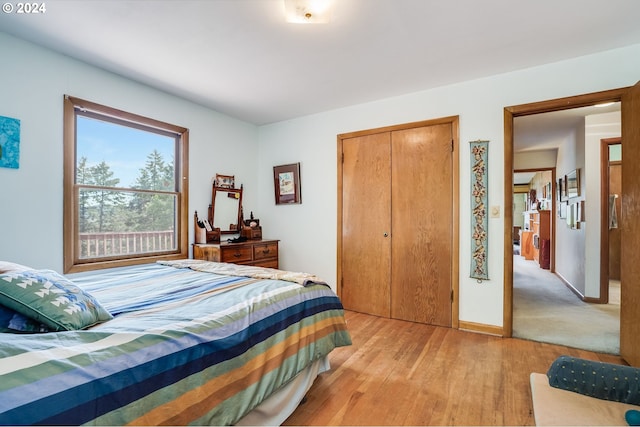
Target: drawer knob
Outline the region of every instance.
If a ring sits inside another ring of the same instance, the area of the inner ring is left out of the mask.
[[[263,249],[262,252],[263,254],[267,254],[271,251],[268,249]]]
[[[233,256],[237,258],[241,257],[241,253],[236,252]]]

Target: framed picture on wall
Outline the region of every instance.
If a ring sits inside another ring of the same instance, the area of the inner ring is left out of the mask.
[[[216,174],[216,175],[214,179],[214,186],[221,188],[228,188],[233,189],[235,186],[235,177],[232,175],[228,175]]]
[[[273,168],[274,172],[274,188],[276,205],[285,204],[301,204],[300,163],[284,165],[276,166]]]
[[[575,227],[575,205],[573,204],[568,204],[567,207],[566,221],[567,225],[569,228],[574,229]]]
[[[566,192],[569,199],[580,196],[580,169],[577,169],[566,175],[566,188],[567,188]]]
[[[552,191],[552,184],[553,183],[549,182],[545,185],[546,192],[545,190],[546,195],[545,199],[552,199],[553,196]]]
[[[565,176],[559,178],[558,181],[558,186],[559,200],[564,202],[568,200],[567,192],[567,188],[566,184],[567,180],[566,174]]]
[[[558,203],[558,217],[562,219],[565,219],[567,215],[567,203],[563,201]]]
[[[562,183],[563,179],[561,178],[559,178],[557,182],[556,189],[556,198],[558,202],[562,201],[562,195],[563,187]]]

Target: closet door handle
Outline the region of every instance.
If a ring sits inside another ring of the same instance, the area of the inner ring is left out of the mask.
[[[389,233],[388,235],[388,232],[384,232],[383,235],[384,237],[388,237]]]

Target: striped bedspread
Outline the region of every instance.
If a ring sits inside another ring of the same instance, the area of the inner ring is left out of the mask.
[[[313,361],[325,356],[336,347],[351,344],[340,301],[328,286],[310,283],[304,286],[287,281],[224,275],[157,264],[151,264],[69,276],[73,281],[96,297],[115,317],[88,330],[25,335],[0,333],[0,424],[91,425],[232,425]]]

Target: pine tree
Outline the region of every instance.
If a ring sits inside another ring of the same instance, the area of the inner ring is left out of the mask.
[[[97,189],[91,192],[91,198],[96,210],[96,232],[115,231],[119,229],[118,225],[114,220],[114,215],[118,206],[123,204],[124,195],[120,192],[102,189]],[[97,165],[90,168],[89,179],[90,184],[101,187],[116,187],[119,183],[121,179],[113,177],[114,173],[110,169],[110,167],[104,160]]]
[[[82,189],[79,193],[79,232],[86,232],[89,228],[90,219],[88,218],[89,210],[89,196],[86,190]],[[87,157],[81,157],[78,163],[76,171],[76,184],[88,184],[90,172],[90,169],[87,165]]]
[[[137,231],[165,231],[174,229],[174,214],[175,196],[168,194],[135,193],[129,204],[130,212],[136,212],[135,216],[130,218],[130,226]],[[162,154],[155,150],[147,156],[145,168],[140,169],[133,188],[144,190],[162,191],[173,192],[175,179],[173,163],[165,163]]]

